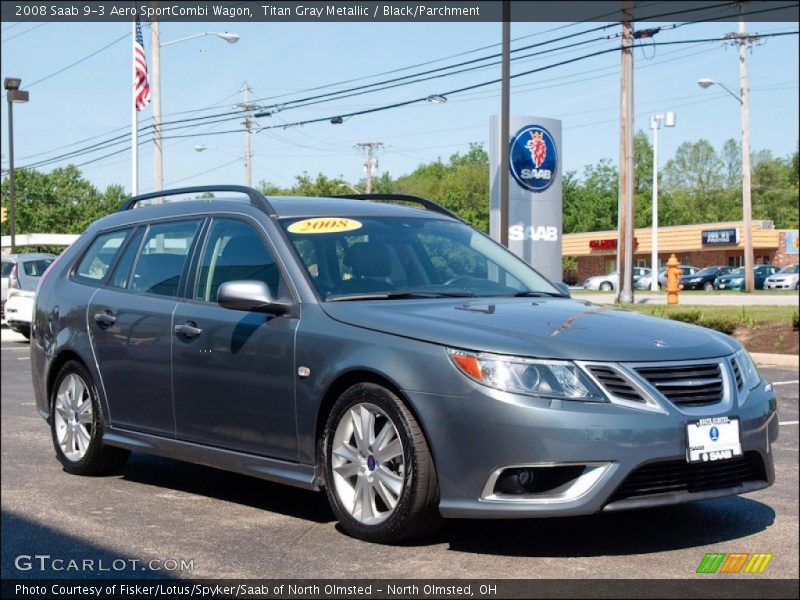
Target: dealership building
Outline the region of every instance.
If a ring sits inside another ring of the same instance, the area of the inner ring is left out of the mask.
[[[725,265],[738,267],[743,264],[744,244],[743,221],[662,227],[658,229],[658,243],[659,263],[662,267],[673,252],[682,264],[698,267]],[[563,236],[562,255],[577,258],[577,272],[565,273],[564,280],[582,281],[588,277],[608,273],[616,269],[617,230],[569,234]],[[780,267],[798,263],[798,230],[776,229],[772,221],[752,221],[752,240],[756,264],[769,264]],[[638,228],[634,234],[634,266],[651,267],[652,228]]]

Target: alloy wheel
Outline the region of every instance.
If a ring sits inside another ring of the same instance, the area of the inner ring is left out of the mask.
[[[70,373],[62,381],[58,389],[54,405],[55,432],[58,443],[62,452],[67,459],[73,462],[78,462],[84,457],[90,445],[94,422],[94,416],[92,406],[92,399],[87,384],[76,373]]]
[[[336,428],[332,442],[331,459],[334,489],[341,504],[356,521],[368,525],[377,525],[390,517],[398,503],[403,491],[406,471],[402,441],[397,428],[388,415],[378,407],[369,403],[359,403],[349,408],[342,416]]]

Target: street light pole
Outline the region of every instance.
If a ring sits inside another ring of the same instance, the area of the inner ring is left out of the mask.
[[[666,127],[675,126],[675,117],[674,113],[670,112],[665,115],[655,115],[651,117],[650,127],[653,131],[653,141],[652,208],[651,273],[651,291],[659,292],[658,271],[658,201],[658,132],[663,121]]]
[[[158,20],[153,20],[151,24],[151,99],[153,126],[154,189],[158,191],[163,190],[163,153],[162,120],[160,90],[161,86],[160,67],[160,49],[167,46],[202,37],[215,36],[231,44],[238,42],[239,35],[227,32],[204,32],[165,42],[160,42],[160,32]]]
[[[9,155],[9,182],[8,211],[10,242],[10,251],[12,254],[16,252],[16,212],[14,154],[13,117],[13,104],[27,102],[29,98],[28,92],[19,89],[22,80],[18,78],[6,78],[4,81],[4,86],[7,91],[8,111]]]
[[[160,75],[160,36],[159,21],[154,19],[151,23],[151,44],[152,52],[151,69],[153,84],[151,90],[151,102],[153,126],[153,146],[154,190],[160,192],[163,188],[163,158],[161,124]]]

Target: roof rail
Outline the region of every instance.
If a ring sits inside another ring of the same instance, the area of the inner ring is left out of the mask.
[[[462,222],[466,222],[460,216],[441,205],[431,200],[415,196],[389,193],[389,194],[375,193],[377,194],[350,194],[336,196],[334,197],[369,201],[371,200],[405,202],[417,204],[422,206],[427,210],[448,216]]]
[[[277,213],[267,199],[257,190],[250,187],[238,185],[208,185],[206,186],[194,186],[157,191],[139,195],[128,198],[120,207],[117,212],[121,212],[133,209],[138,202],[155,198],[192,193],[221,192],[236,192],[244,194],[250,199],[251,205],[263,211],[270,217],[276,217]]]

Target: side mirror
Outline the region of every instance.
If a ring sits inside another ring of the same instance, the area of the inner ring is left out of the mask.
[[[569,286],[566,283],[562,282],[552,282],[554,286],[558,288],[565,296],[570,297],[571,297]]]
[[[217,301],[220,306],[233,310],[268,313],[276,315],[280,315],[289,311],[291,307],[290,303],[279,302],[273,297],[267,285],[263,281],[246,280],[225,282],[218,287]]]

